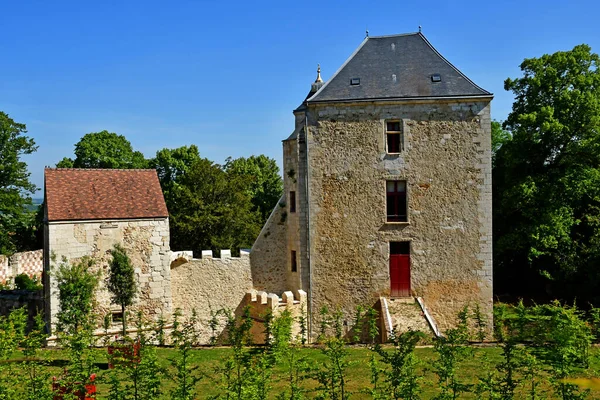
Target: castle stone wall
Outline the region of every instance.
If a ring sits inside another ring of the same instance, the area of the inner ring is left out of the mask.
[[[431,102],[380,103],[309,106],[307,140],[309,151],[308,160],[310,203],[310,261],[313,285],[312,290],[313,312],[324,305],[341,308],[349,320],[357,304],[373,305],[380,296],[389,296],[389,241],[411,241],[411,288],[414,295],[422,297],[441,329],[446,329],[454,325],[457,312],[466,304],[479,303],[486,314],[491,318],[492,304],[491,212],[491,137],[489,101]],[[407,180],[408,223],[386,223],[386,180]],[[402,119],[406,148],[400,155],[386,154],[384,125],[387,119]]]
[[[110,251],[115,244],[122,244],[132,262],[138,283],[138,292],[133,306],[127,308],[129,312],[143,311],[146,316],[153,319],[162,313],[168,317],[171,312],[171,291],[169,233],[169,223],[167,218],[153,219],[98,221],[88,221],[61,223],[50,222],[46,228],[46,239],[49,258],[45,257],[45,272],[44,277],[46,312],[53,329],[56,323],[56,314],[59,309],[57,285],[52,273],[64,257],[68,263],[76,262],[86,255],[95,259],[95,268],[101,272],[100,285],[96,295],[97,305],[96,311],[99,317],[111,312],[120,312],[120,306],[111,303],[110,295],[105,286],[109,262],[112,258]]]
[[[287,264],[288,260],[287,253],[287,237],[286,220],[289,216],[284,193],[276,205],[270,216],[255,242],[251,250],[250,259],[252,267],[251,274],[252,280],[256,289],[276,293],[280,293],[288,289],[287,284]]]
[[[220,310],[229,310],[237,316],[241,315],[246,293],[252,289],[252,274],[250,266],[250,255],[245,251],[241,251],[240,257],[229,257],[230,252],[221,250],[221,258],[212,258],[212,252],[203,251],[203,258],[190,260],[179,264],[176,259],[172,264],[171,275],[173,309],[181,309],[184,318],[190,318],[194,309],[198,318],[197,330],[200,334],[199,341],[204,344],[209,343],[212,333],[209,324],[213,314]],[[219,313],[218,319],[219,323],[217,330],[218,340],[222,341],[224,336],[224,330],[227,319],[224,313]]]

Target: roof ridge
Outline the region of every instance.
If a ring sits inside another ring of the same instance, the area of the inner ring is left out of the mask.
[[[75,168],[53,167],[45,167],[44,170],[53,170],[58,171],[56,170],[69,171],[134,171],[138,172],[149,171],[157,171],[153,168],[135,168],[131,169],[121,168]]]
[[[405,36],[418,35],[422,33],[420,32],[413,32],[409,33],[397,34],[387,35],[373,36],[369,36],[369,38],[376,39],[381,38],[385,38],[398,37]]]
[[[418,32],[418,34],[425,43],[445,62],[459,74],[470,83],[477,88],[481,90],[485,94],[490,95],[494,94],[484,89],[475,83],[450,62],[435,48],[421,32]]]

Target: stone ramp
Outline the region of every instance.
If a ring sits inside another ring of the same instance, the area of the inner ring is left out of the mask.
[[[389,319],[387,325],[391,324],[390,331],[393,327],[399,333],[405,332],[409,330],[420,331],[427,334],[431,334],[433,333],[423,313],[421,308],[414,298],[393,299],[385,298],[386,301],[389,315]]]

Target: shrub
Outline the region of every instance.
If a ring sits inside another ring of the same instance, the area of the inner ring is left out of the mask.
[[[43,287],[41,283],[37,277],[31,278],[28,274],[23,273],[18,275],[14,278],[15,288],[17,290],[41,290]]]

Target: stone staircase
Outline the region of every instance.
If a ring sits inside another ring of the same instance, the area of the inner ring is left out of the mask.
[[[418,331],[428,334],[436,334],[430,325],[425,315],[421,306],[415,298],[403,298],[397,299],[381,298],[383,323],[388,339],[393,329],[398,333],[405,332],[409,330]]]

